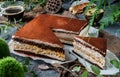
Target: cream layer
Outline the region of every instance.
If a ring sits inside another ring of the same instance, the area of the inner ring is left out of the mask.
[[[26,52],[30,52],[36,54],[38,54],[50,57],[56,59],[63,61],[65,60],[65,54],[59,51],[56,51],[48,49],[43,49],[39,47],[34,45],[28,45],[30,44],[21,43],[16,41],[13,41],[12,45],[13,43],[14,50],[20,50]]]
[[[54,32],[57,37],[59,38],[62,43],[72,44],[74,37],[78,35],[74,34],[72,34],[59,32]]]
[[[16,36],[12,36],[13,39],[16,38],[29,41],[41,44],[43,44],[53,47],[57,47],[64,48],[62,47],[61,46],[57,44],[53,44],[51,43],[45,42],[35,39],[27,39],[23,37]]]
[[[60,39],[61,42],[66,44],[71,45],[73,44],[73,41],[66,40],[64,39]]]
[[[59,38],[62,43],[72,44],[70,45],[72,45],[74,37],[79,35],[84,36],[86,35],[88,30],[88,26],[86,26],[79,34],[67,33],[67,30],[65,33],[64,29],[62,33],[61,31],[63,30],[58,31],[60,30],[54,32],[57,37]]]
[[[70,30],[58,29],[51,29],[56,32],[61,32],[73,34],[79,34],[79,32],[69,31]]]
[[[81,56],[89,61],[94,64],[97,64],[99,67],[104,68],[105,62],[105,57],[98,52],[88,47],[85,47],[87,46],[80,44],[82,43],[74,42],[73,45],[74,47],[74,51]]]

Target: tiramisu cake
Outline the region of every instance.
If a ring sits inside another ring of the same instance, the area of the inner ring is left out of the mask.
[[[63,48],[63,44],[60,42],[59,37],[58,39],[54,33],[53,33],[51,29],[45,26],[41,26],[41,24],[36,23],[35,20],[32,20],[32,21],[26,24],[26,25],[13,35],[13,40],[12,44],[15,51],[18,52],[26,54],[31,54],[35,56],[50,58],[55,59],[62,61],[66,60],[65,59],[65,56]]]
[[[39,15],[36,19],[37,24],[38,23],[42,23],[44,27],[46,25],[47,26],[53,30],[53,31],[60,40],[62,43],[71,44],[72,44],[73,40],[74,37],[80,34],[80,35],[84,35],[86,32],[88,28],[87,25],[87,21],[83,20],[81,20],[65,17],[56,16],[43,14]]]
[[[107,40],[103,38],[88,37],[84,37],[76,36],[74,39],[74,44],[73,42],[74,48],[74,52],[81,57],[85,59],[93,64],[97,65],[101,68],[103,69],[105,64],[105,58],[107,46]]]
[[[46,56],[50,58],[52,58],[63,61],[65,60],[65,55],[63,49],[63,43],[62,45],[61,41],[68,44],[72,44],[74,36],[80,35],[79,34],[79,33],[83,34],[85,31],[87,23],[85,20],[80,20],[64,17],[49,15],[42,14],[37,17],[36,17],[17,32],[16,32],[13,37],[14,43],[13,41],[14,50],[17,51],[25,53],[30,53],[39,56]]]

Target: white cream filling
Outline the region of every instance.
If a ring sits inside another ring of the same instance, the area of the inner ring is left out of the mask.
[[[51,29],[56,32],[56,31],[64,32],[69,34],[79,35],[79,33],[81,33],[81,32],[83,33],[85,31],[89,28],[87,26],[85,28],[83,28],[84,26],[81,28],[82,29],[81,31],[75,32],[74,31],[66,30],[65,29]],[[82,28],[83,28],[83,29]]]
[[[58,32],[54,32],[57,37],[61,39],[64,39],[68,40],[73,41],[73,38],[78,35],[74,34],[64,33]]]
[[[20,39],[26,40],[37,43],[42,44],[48,45],[52,47],[58,47],[62,48],[60,45],[56,44],[48,43],[49,42],[44,42],[39,40],[33,39],[27,39],[23,37],[16,36],[12,36],[12,38],[22,38]]]
[[[59,40],[63,43],[72,45],[73,43],[73,41],[69,41],[62,39]]]
[[[74,49],[74,51],[81,56],[86,59],[95,64],[96,64],[102,68],[104,68],[105,62],[105,57],[98,52],[89,48],[84,46],[85,45],[83,45],[79,43],[75,42],[73,43]]]
[[[12,43],[14,48],[14,50],[21,50],[25,52],[30,52],[35,54],[39,54],[47,56],[53,58],[64,61],[65,59],[65,54],[59,51],[56,51],[48,49],[43,49],[34,45],[28,45],[30,44],[21,43],[16,41],[12,41],[14,42]]]
[[[79,32],[74,32],[69,30],[59,29],[52,29],[53,31],[57,31],[69,33],[79,34]]]

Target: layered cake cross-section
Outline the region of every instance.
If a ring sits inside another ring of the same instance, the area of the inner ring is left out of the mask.
[[[52,15],[42,14],[41,14],[37,17],[36,17],[35,21],[40,24],[42,24],[42,26],[47,26],[51,29],[52,29],[55,34],[60,40],[62,43],[71,44],[72,44],[73,40],[74,37],[79,35],[80,33],[81,36],[85,34],[88,29],[87,23],[88,25],[87,21],[73,18],[64,17]]]
[[[98,66],[103,69],[105,65],[105,60],[107,45],[107,40],[103,38],[88,37],[86,37],[76,36],[74,39],[73,45],[74,47],[74,52],[81,57],[85,59],[89,62],[93,64]]]
[[[41,57],[48,58],[56,59],[62,61],[66,60],[65,59],[65,56],[63,48],[64,47],[62,43],[60,41],[58,37],[56,37],[56,36],[52,31],[51,29],[45,26],[41,26],[41,24],[39,24],[34,20],[33,20],[28,23],[22,28],[14,34],[12,38],[13,40],[12,44],[14,49],[16,52],[20,52],[26,54],[32,54],[32,55]]]

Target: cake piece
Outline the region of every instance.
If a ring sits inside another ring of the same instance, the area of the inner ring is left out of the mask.
[[[76,36],[74,39],[74,44],[73,42],[74,48],[74,52],[78,55],[85,59],[91,63],[96,65],[103,69],[105,64],[105,58],[107,46],[107,40],[103,38],[88,37],[86,37]]]
[[[55,59],[62,61],[66,60],[65,59],[65,56],[63,48],[64,47],[62,43],[60,42],[59,37],[58,39],[54,33],[53,33],[51,29],[46,26],[40,26],[44,24],[41,24],[36,22],[36,18],[34,19],[28,23],[22,28],[13,35],[12,40],[13,38],[13,44],[12,42],[15,51],[20,52],[27,54],[31,54],[37,56],[50,58]]]
[[[80,20],[66,17],[57,16],[51,15],[42,14],[38,16],[35,20],[37,23],[42,24],[43,24],[44,27],[45,25],[52,29],[55,34],[60,40],[62,43],[71,44],[72,44],[73,40],[74,37],[80,35],[78,34],[83,35],[86,33],[86,32],[88,28],[87,23],[88,22],[84,20]]]
[[[71,13],[75,15],[76,14],[82,14],[83,13],[85,8],[88,6],[89,2],[84,2],[86,3],[82,3],[75,6],[71,6],[69,9],[69,11],[73,12]]]

